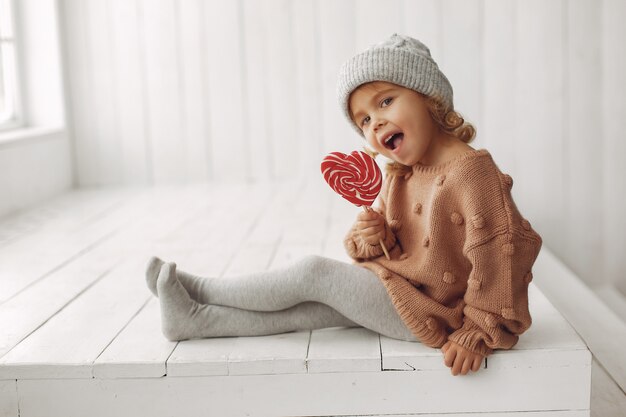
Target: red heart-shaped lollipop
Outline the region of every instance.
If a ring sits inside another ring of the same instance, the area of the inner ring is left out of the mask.
[[[348,155],[338,152],[333,152],[327,155],[323,160],[321,164],[321,170],[324,178],[331,188],[347,200],[359,207],[362,206],[365,211],[371,210],[370,206],[374,202],[382,187],[382,175],[380,169],[371,156],[364,152],[360,151],[354,151]],[[388,261],[391,257],[381,238],[378,240]]]
[[[335,192],[339,194],[344,198],[357,206],[371,206],[379,193],[382,185],[382,175],[380,169],[372,157],[366,153],[361,151],[353,151],[349,155],[339,152],[332,152],[325,157],[321,164],[321,170],[325,180]]]

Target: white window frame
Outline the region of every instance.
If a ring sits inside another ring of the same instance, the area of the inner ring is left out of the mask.
[[[15,0],[0,0],[0,13],[4,10],[3,6],[8,6],[10,13],[8,17],[10,24],[11,32],[7,38],[0,31],[0,65],[10,65],[12,66],[3,68],[3,76],[9,75],[9,80],[2,78],[9,93],[8,98],[12,103],[12,113],[7,117],[0,116],[0,132],[23,127],[23,116],[21,98],[20,70],[19,59],[20,54],[17,33],[16,4]],[[5,45],[10,42],[13,48],[12,65],[5,62],[6,50]]]

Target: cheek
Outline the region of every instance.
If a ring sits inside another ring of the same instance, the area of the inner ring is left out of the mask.
[[[412,126],[417,130],[417,132],[429,135],[436,131],[436,127],[432,119],[428,113],[426,114],[418,114],[411,122]]]

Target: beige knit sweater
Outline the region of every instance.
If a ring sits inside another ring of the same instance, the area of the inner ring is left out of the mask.
[[[439,348],[449,339],[476,353],[488,355],[495,349],[509,349],[517,343],[519,336],[531,326],[531,318],[528,307],[528,285],[532,279],[531,268],[541,248],[542,239],[520,214],[511,196],[512,178],[500,171],[487,150],[479,149],[466,152],[440,166],[415,165],[405,177],[386,175],[379,199],[378,212],[385,216],[385,244],[392,260],[387,260],[380,245],[369,245],[358,236],[354,225],[345,238],[345,248],[356,264],[371,270],[379,276],[400,316],[418,340],[431,347]]]

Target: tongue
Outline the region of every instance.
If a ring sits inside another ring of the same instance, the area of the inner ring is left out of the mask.
[[[404,136],[400,135],[394,139],[392,143],[393,149],[396,149],[399,145],[403,138],[403,137]]]

